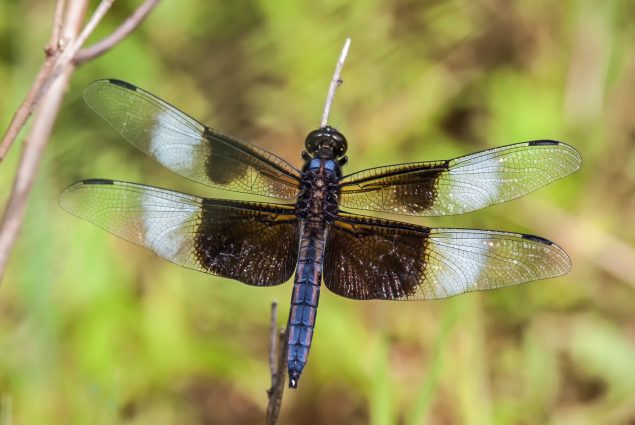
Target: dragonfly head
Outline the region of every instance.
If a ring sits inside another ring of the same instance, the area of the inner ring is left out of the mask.
[[[307,136],[305,142],[305,147],[308,153],[313,155],[322,150],[331,151],[336,159],[344,156],[347,150],[347,141],[343,134],[330,126],[326,126],[310,132]]]

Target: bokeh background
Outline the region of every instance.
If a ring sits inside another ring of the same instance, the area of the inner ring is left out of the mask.
[[[330,0],[326,2],[165,0],[133,35],[107,55],[79,69],[75,75],[31,195],[27,218],[0,293],[0,409],[1,424],[262,424],[270,379],[267,361],[270,302],[279,300],[279,326],[286,322],[291,285],[261,289],[179,268],[60,210],[56,196],[70,183],[88,177],[105,177],[156,185],[206,196],[237,198],[236,194],[213,190],[177,177],[126,143],[83,103],[80,92],[90,81],[111,76],[134,83],[164,98],[210,126],[269,149],[298,166],[305,134],[318,126],[329,79],[345,36],[353,39],[330,122],[349,137],[349,172],[378,165],[426,159],[444,159],[496,146],[548,137],[569,142],[581,152],[585,161],[580,172],[524,198],[468,215],[435,219],[410,219],[419,224],[531,232],[557,241],[573,257],[573,271],[567,277],[433,302],[353,302],[323,290],[312,353],[298,390],[284,393],[281,424],[635,424],[635,186],[635,6],[632,1],[376,0],[361,2]],[[3,130],[38,70],[49,33],[54,1],[4,0],[0,2],[0,123]],[[113,30],[140,2],[119,0],[91,40],[96,40]],[[0,202],[6,200],[21,147],[20,143],[0,166]]]

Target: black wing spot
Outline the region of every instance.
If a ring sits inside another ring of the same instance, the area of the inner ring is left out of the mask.
[[[535,140],[537,141],[532,141],[528,142],[528,145],[531,146],[538,146],[555,145],[559,145],[560,143],[561,142],[550,140]]]
[[[82,181],[83,184],[88,185],[110,185],[114,184],[114,181],[109,179],[89,179]]]
[[[521,238],[525,239],[541,243],[548,245],[554,245],[552,244],[554,243],[547,239],[538,236],[527,234],[523,234]]]
[[[252,159],[249,154],[245,154],[241,152],[237,155],[236,148],[220,141],[212,129],[205,127],[204,137],[209,140],[213,141],[212,154],[208,156],[205,166],[206,174],[210,181],[219,185],[229,185],[233,182],[240,179],[246,172],[248,163],[243,162]],[[225,161],[218,160],[224,157]]]
[[[109,79],[108,81],[112,84],[118,86],[131,90],[136,91],[137,87],[127,82],[121,80],[115,79]]]

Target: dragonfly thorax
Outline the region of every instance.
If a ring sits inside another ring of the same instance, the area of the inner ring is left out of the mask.
[[[302,177],[302,190],[297,202],[298,210],[302,212],[305,219],[312,221],[318,221],[325,222],[337,212],[337,198],[338,184],[341,174],[337,160],[314,157],[309,159],[305,165]]]

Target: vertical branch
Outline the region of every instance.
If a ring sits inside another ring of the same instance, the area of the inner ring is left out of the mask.
[[[274,299],[271,304],[271,312],[270,335],[269,364],[271,375],[271,387],[269,391],[275,387],[277,376],[277,365],[276,361],[277,345],[277,303]]]
[[[279,329],[278,336],[278,343],[279,349],[277,353],[278,358],[275,376],[275,382],[272,382],[272,386],[268,391],[268,397],[269,399],[267,408],[266,423],[268,425],[273,425],[277,424],[279,413],[281,408],[282,400],[286,379],[287,357],[286,353],[287,349],[287,328]]]
[[[328,92],[323,113],[320,127],[324,127],[327,125],[328,119],[330,112],[331,107],[334,100],[336,89],[344,82],[340,77],[343,66],[347,56],[351,41],[351,39],[347,38],[338,59],[334,73],[330,83]]]
[[[269,362],[271,373],[271,388],[267,391],[268,397],[268,404],[266,414],[266,425],[276,425],[281,406],[286,374],[287,357],[286,354],[287,348],[286,327],[277,331],[277,303],[273,301],[271,307],[270,341]]]
[[[52,29],[51,37],[47,46],[45,49],[47,56],[52,56],[58,52],[60,48],[61,44],[61,33],[63,25],[63,21],[65,6],[65,0],[57,0]]]

